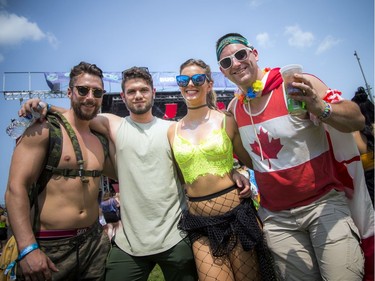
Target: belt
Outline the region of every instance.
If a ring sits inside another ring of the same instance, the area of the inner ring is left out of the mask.
[[[38,239],[52,239],[67,238],[74,237],[80,235],[84,233],[91,228],[87,227],[85,228],[70,229],[64,230],[46,230],[38,231],[35,233],[35,237]]]

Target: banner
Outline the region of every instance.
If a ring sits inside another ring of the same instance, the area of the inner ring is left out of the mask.
[[[151,76],[152,75],[154,86],[157,92],[178,92],[179,88],[177,85],[175,77],[180,73],[172,72],[150,72]],[[60,91],[67,88],[69,83],[69,72],[45,72],[44,74],[47,84],[52,91]],[[230,81],[220,72],[213,72],[212,77],[214,81],[214,91],[235,91],[238,87]],[[109,83],[121,84],[122,78],[122,72],[103,72],[103,81]]]

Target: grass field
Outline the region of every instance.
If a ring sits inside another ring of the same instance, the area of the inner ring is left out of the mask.
[[[159,266],[157,264],[151,273],[148,279],[148,281],[164,281],[163,273],[162,272]]]

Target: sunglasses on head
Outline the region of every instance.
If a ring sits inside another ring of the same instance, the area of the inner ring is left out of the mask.
[[[237,61],[242,61],[247,59],[248,57],[248,50],[252,51],[252,49],[250,48],[244,48],[237,51],[237,52],[229,56],[223,58],[219,61],[219,65],[224,69],[227,69],[231,67],[232,65],[232,59],[235,58],[236,58]]]
[[[190,78],[195,86],[202,86],[205,82],[207,78],[207,81],[210,81],[206,74],[196,74],[192,76],[191,77],[186,75],[180,75],[176,76],[176,79],[178,86],[183,87],[185,87],[189,84]]]
[[[101,98],[106,91],[102,89],[96,88],[92,88],[85,86],[74,86],[77,90],[79,95],[83,97],[88,95],[90,91],[91,90],[95,98]]]

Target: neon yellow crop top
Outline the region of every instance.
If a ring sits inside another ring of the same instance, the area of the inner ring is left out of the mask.
[[[174,155],[177,162],[183,175],[185,182],[190,184],[196,180],[200,176],[210,174],[222,176],[230,172],[233,166],[233,147],[230,139],[225,130],[225,115],[223,121],[223,128],[213,131],[211,136],[204,141],[197,145],[192,144],[187,140],[177,135],[177,131],[178,123],[175,128],[175,136],[173,146]]]

